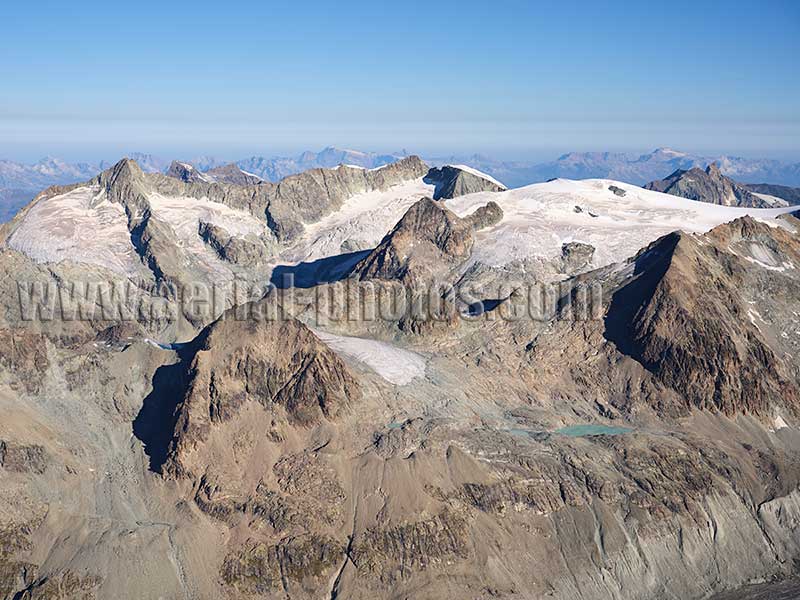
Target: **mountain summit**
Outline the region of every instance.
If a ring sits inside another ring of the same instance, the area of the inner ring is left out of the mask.
[[[679,169],[675,171],[665,179],[650,182],[643,187],[647,189],[718,205],[757,208],[767,208],[775,206],[777,199],[772,199],[752,192],[730,178],[723,175],[717,163],[711,163],[705,169],[697,168],[686,170]],[[785,203],[778,201],[777,205],[785,205]]]

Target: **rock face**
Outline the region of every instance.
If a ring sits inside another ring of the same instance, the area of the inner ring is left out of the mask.
[[[270,546],[262,543],[251,542],[227,557],[222,570],[222,580],[233,589],[257,597],[269,597],[284,589],[292,589],[295,595],[305,598],[308,593],[323,587],[327,578],[334,576],[345,555],[345,548],[333,539],[291,539],[274,546]]]
[[[290,177],[276,184],[261,182],[254,186],[217,182],[186,163],[173,163],[170,176],[143,172],[135,162],[126,158],[86,183],[50,189],[40,194],[9,223],[0,228],[0,242],[47,265],[69,261],[81,268],[101,268],[113,271],[113,279],[126,278],[130,287],[144,290],[143,301],[149,303],[152,289],[162,298],[172,321],[171,331],[157,333],[158,337],[184,336],[215,319],[231,303],[238,284],[246,297],[237,299],[237,303],[261,297],[277,254],[303,233],[306,227],[334,211],[356,193],[386,190],[395,185],[422,178],[428,169],[417,157],[410,157],[376,170],[346,167],[308,172]],[[182,297],[206,293],[214,287],[222,301],[199,305],[180,302]],[[161,321],[154,327],[164,329]]]
[[[595,249],[592,245],[579,242],[570,242],[562,245],[560,272],[571,274],[584,269],[590,265],[595,253]]]
[[[424,198],[412,206],[394,228],[368,256],[355,265],[351,274],[360,279],[374,279],[397,280],[410,285],[444,275],[469,257],[473,242],[473,226],[470,220],[462,219],[430,198]]]
[[[687,171],[678,169],[665,179],[651,182],[643,186],[648,189],[708,203],[729,206],[765,208],[773,205],[757,196],[742,185],[723,175],[716,164],[712,163],[707,166],[705,170],[698,168],[693,168]]]
[[[0,466],[8,471],[23,473],[32,472],[42,474],[46,467],[46,455],[43,447],[38,445],[28,445],[0,440]]]
[[[216,167],[205,172],[205,175],[212,178],[215,182],[247,186],[250,185],[257,185],[263,182],[264,180],[253,174],[241,170],[234,162],[223,166]]]
[[[238,321],[234,312],[229,312],[201,333],[192,356],[185,359],[187,371],[185,392],[175,411],[175,425],[167,457],[166,472],[184,475],[195,461],[208,460],[202,449],[218,425],[234,419],[247,404],[254,403],[270,414],[270,419],[287,420],[292,425],[309,426],[335,417],[360,395],[358,384],[340,358],[314,336],[312,332],[297,320],[281,316],[270,299],[250,307],[264,316],[263,320]]]
[[[475,231],[496,225],[503,219],[503,211],[497,203],[490,202],[485,205],[480,207],[473,213],[466,218],[470,223]]]
[[[504,191],[506,188],[487,176],[482,176],[474,171],[454,166],[447,165],[442,167],[430,169],[426,176],[426,181],[437,185],[433,197],[436,200],[453,198],[472,193],[487,191],[495,192]]]
[[[787,361],[780,342],[776,342],[759,312],[768,308],[758,301],[759,308],[748,308],[743,292],[750,289],[754,295],[766,275],[749,267],[749,260],[764,264],[766,269],[786,269],[785,265],[798,264],[800,247],[791,235],[746,217],[716,228],[707,237],[713,243],[702,243],[685,234],[674,233],[654,243],[635,260],[637,276],[614,295],[606,320],[608,337],[652,372],[666,385],[681,392],[690,405],[703,409],[717,409],[727,414],[746,413],[768,415],[775,406],[784,406],[793,413],[800,408],[800,390],[792,374],[797,367]],[[800,292],[798,280],[777,277],[773,285],[789,298]]]
[[[341,206],[344,200],[357,193],[375,190],[384,190],[393,185],[423,176],[428,170],[425,164],[415,155],[375,170],[368,170],[344,166],[336,169],[316,169],[287,177],[276,184],[262,182],[255,186],[235,186],[205,182],[195,182],[188,188],[177,188],[168,180],[154,175],[150,177],[151,186],[161,193],[206,196],[209,200],[247,211],[257,218],[266,218],[266,222],[279,241],[288,241],[300,234],[305,223],[312,223]]]
[[[424,176],[429,169],[417,156],[411,156],[376,170],[368,170],[344,166],[336,169],[316,169],[287,177],[276,184],[261,182],[257,185],[248,185],[219,183],[185,163],[173,162],[167,177],[156,174],[143,174],[134,161],[124,160],[99,176],[98,181],[106,187],[111,200],[129,205],[132,198],[139,198],[153,192],[168,196],[202,197],[238,210],[245,210],[256,218],[264,219],[279,241],[290,240],[299,235],[305,223],[312,223],[341,206],[344,200],[357,193],[386,189],[393,185]]]
[[[374,170],[368,170],[345,166],[334,169],[316,169],[287,177],[276,185],[270,199],[268,219],[279,240],[291,239],[299,234],[302,222],[313,222],[339,207],[345,199],[357,193],[373,190],[384,190],[395,184],[422,177],[427,173],[428,168],[418,156],[411,156]]]
[[[203,173],[197,169],[191,164],[177,161],[173,161],[166,172],[166,176],[174,178],[186,183],[210,183],[215,182],[213,178]]]
[[[238,265],[246,265],[253,266],[262,263],[274,253],[275,245],[269,238],[256,236],[252,234],[241,237],[232,235],[221,227],[201,220],[198,229],[198,234],[222,259]]]

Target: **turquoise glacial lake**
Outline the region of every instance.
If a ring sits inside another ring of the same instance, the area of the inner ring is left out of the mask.
[[[595,424],[585,424],[583,425],[574,425],[558,429],[554,433],[571,437],[585,437],[603,435],[619,435],[629,433],[634,429],[623,427],[618,427]]]

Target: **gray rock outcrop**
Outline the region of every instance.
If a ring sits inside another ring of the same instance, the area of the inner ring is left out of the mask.
[[[194,169],[186,169],[183,163],[173,162],[174,176],[163,176],[156,174],[142,174],[138,179],[143,180],[148,188],[166,195],[190,197],[205,197],[212,201],[250,212],[255,217],[264,219],[279,241],[287,242],[297,237],[303,230],[305,224],[312,223],[340,207],[345,200],[355,194],[376,190],[383,190],[400,183],[422,177],[428,172],[428,168],[418,156],[410,156],[378,169],[370,170],[344,166],[334,169],[315,169],[286,177],[277,183],[260,182],[256,185],[217,183],[208,176]],[[110,172],[121,171],[117,164]],[[131,167],[135,171],[142,172],[138,167]]]
[[[623,189],[615,185],[610,185],[608,188],[611,192],[617,196],[622,197],[626,196],[626,191]]]
[[[257,185],[263,182],[263,179],[253,174],[248,173],[239,168],[234,162],[223,166],[216,167],[205,172],[207,176],[212,178],[215,182],[247,186],[250,185]]]
[[[374,279],[395,280],[410,284],[442,276],[468,258],[473,244],[473,225],[469,219],[462,219],[430,198],[423,198],[411,207],[393,229],[369,255],[354,266],[351,275],[361,279]]]
[[[426,182],[436,185],[433,197],[434,200],[449,199],[473,193],[487,191],[495,192],[504,191],[506,188],[489,179],[480,176],[476,174],[454,166],[448,165],[430,169],[425,178]]]
[[[636,261],[637,277],[615,292],[606,319],[606,334],[624,352],[633,356],[665,384],[681,393],[689,405],[706,410],[716,409],[730,415],[739,413],[769,415],[775,406],[785,406],[791,411],[800,406],[800,388],[792,374],[795,368],[782,342],[774,341],[766,323],[757,317],[766,307],[762,302],[757,309],[748,309],[741,293],[760,285],[761,273],[746,266],[747,258],[777,269],[784,263],[792,264],[800,258],[800,246],[791,234],[745,217],[716,228],[706,236],[706,245],[686,234],[677,232],[664,237],[642,251]],[[783,294],[791,296],[800,291],[797,281],[780,279]]]
[[[203,173],[196,168],[191,164],[173,160],[165,175],[179,180],[186,183],[212,183],[214,179]]]
[[[310,426],[335,417],[360,395],[359,385],[342,360],[303,324],[287,315],[282,315],[273,298],[269,298],[252,307],[265,316],[258,322],[251,320],[239,321],[233,309],[208,327],[198,336],[192,356],[184,359],[184,382],[183,397],[174,414],[174,427],[164,469],[174,475],[185,476],[190,472],[201,473],[207,469],[206,457],[198,448],[214,438],[219,425],[232,419],[250,403],[261,406],[267,413],[264,418],[268,421],[277,409],[294,425]]]
[[[757,184],[746,184],[740,184],[753,193],[757,193],[769,195],[784,200],[790,205],[800,205],[800,188],[763,183]]]
[[[592,245],[579,242],[570,242],[562,245],[559,270],[564,273],[571,274],[587,268],[591,263],[596,249]]]
[[[222,259],[238,265],[248,266],[252,267],[260,264],[272,256],[276,248],[272,240],[250,234],[246,235],[232,235],[220,227],[201,220],[198,229],[198,234],[204,242],[212,248],[218,255]]]
[[[665,179],[651,182],[645,185],[645,189],[657,191],[698,201],[727,206],[733,206],[759,208],[772,207],[770,203],[760,198],[740,184],[722,174],[716,164],[712,162],[705,170],[698,168],[692,168],[687,171],[677,170]]]
[[[496,203],[491,201],[477,209],[465,219],[469,221],[475,231],[494,226],[502,220],[503,216],[503,212],[500,206]]]

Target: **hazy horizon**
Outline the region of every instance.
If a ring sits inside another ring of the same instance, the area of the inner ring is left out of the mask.
[[[548,157],[571,151],[648,151],[663,145],[694,153],[796,159],[800,154],[800,80],[796,76],[800,4],[777,0],[749,6],[725,3],[608,6],[587,2],[549,5],[546,11],[528,3],[486,5],[478,2],[408,3],[402,9],[357,0],[340,6],[241,4],[235,11],[215,5],[139,4],[133,9],[104,4],[53,5],[42,11],[37,4],[13,3],[7,7],[0,27],[1,77],[5,87],[0,103],[0,156],[30,162],[48,153],[69,160],[104,160],[136,150],[170,157],[212,154],[233,158],[254,154],[285,155],[331,145],[383,152],[405,148],[428,155],[481,153],[508,158]]]
[[[378,154],[416,154],[426,158],[466,157],[477,155],[500,161],[541,162],[552,161],[567,153],[584,153],[601,152],[621,153],[633,157],[650,153],[660,148],[668,148],[691,155],[714,157],[719,155],[752,159],[769,159],[789,163],[800,162],[800,152],[784,152],[734,151],[713,148],[700,150],[679,145],[656,144],[646,147],[627,148],[573,147],[511,150],[507,149],[455,148],[434,148],[427,150],[423,148],[387,146],[366,147],[350,144],[319,143],[315,145],[292,147],[260,147],[243,148],[239,151],[230,149],[215,151],[211,148],[201,148],[195,149],[134,147],[102,150],[98,149],[83,150],[72,147],[52,146],[48,148],[41,147],[24,151],[5,150],[0,147],[0,160],[32,165],[46,158],[53,158],[72,163],[111,163],[136,153],[147,154],[166,161],[175,160],[189,161],[203,157],[211,158],[223,162],[233,162],[256,156],[270,159],[279,157],[294,158],[306,151],[319,152],[329,147]]]

